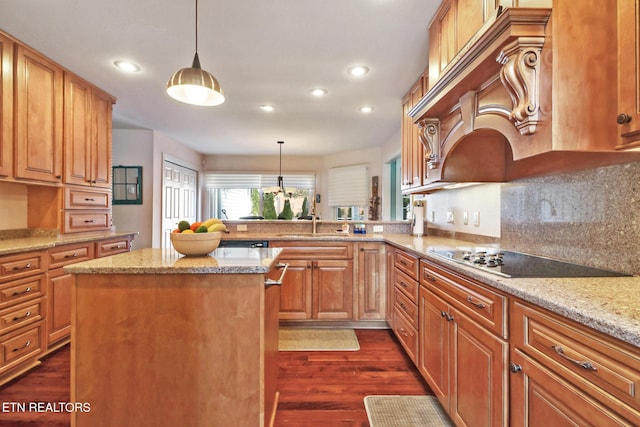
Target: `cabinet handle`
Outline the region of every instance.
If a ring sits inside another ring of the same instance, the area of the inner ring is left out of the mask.
[[[580,361],[572,358],[566,355],[561,345],[552,345],[551,347],[558,355],[572,363],[577,365],[587,370],[597,371],[597,369],[591,362],[587,361]]]
[[[32,312],[31,311],[27,311],[23,316],[16,316],[11,320],[16,321],[30,317],[32,314]]]
[[[120,244],[116,244],[116,245],[110,247],[109,250],[120,249],[121,247],[121,245]]]
[[[20,270],[29,269],[33,266],[32,265],[31,263],[28,263],[23,266],[16,266],[12,269],[15,270]]]
[[[84,200],[88,202],[92,202],[96,200],[93,198],[85,198]]]
[[[282,272],[280,276],[277,280],[270,279],[266,279],[264,283],[265,287],[267,288],[271,286],[278,286],[282,285],[284,277],[289,266],[289,264],[278,264],[276,268],[278,269],[282,268]]]
[[[14,291],[12,294],[12,296],[15,296],[31,292],[32,288],[30,287],[28,287],[22,291]]]
[[[78,253],[76,252],[72,253],[74,254],[69,255],[65,255],[64,258],[68,259],[69,258],[73,258],[78,257]]]
[[[405,303],[401,303],[399,304],[402,309],[406,311],[407,309],[407,307],[403,304]]]
[[[522,366],[511,362],[510,365],[510,371],[513,373],[518,373],[522,371],[523,370]]]
[[[399,333],[404,336],[406,337],[410,336],[409,335],[405,328],[401,327],[399,330]]]
[[[454,320],[454,317],[447,312],[443,311],[441,311],[441,317],[447,318],[446,319],[447,321],[451,321]]]
[[[84,223],[93,223],[96,221],[94,220],[85,220]]]
[[[424,277],[428,280],[433,281],[431,282],[435,282],[437,281],[436,277],[433,276],[425,272],[424,275]]]
[[[406,266],[407,266],[406,260],[405,262],[403,259],[400,259],[399,262],[401,265]]]
[[[473,305],[481,309],[487,308],[486,307],[486,305],[484,303],[477,301],[471,296],[467,296],[466,300]]]
[[[16,348],[13,349],[12,352],[16,352],[26,348],[30,346],[31,344],[31,340],[28,340],[25,344],[24,346]]]
[[[631,122],[632,118],[631,116],[625,113],[622,113],[617,116],[617,123],[621,125],[624,124]]]

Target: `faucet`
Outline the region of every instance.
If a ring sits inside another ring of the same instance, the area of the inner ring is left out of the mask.
[[[316,202],[315,197],[312,202],[311,217],[312,215],[312,234],[316,234],[317,232],[317,225],[316,206]]]

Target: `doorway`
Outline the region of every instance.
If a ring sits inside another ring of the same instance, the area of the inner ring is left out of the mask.
[[[170,237],[170,233],[178,226],[178,222],[182,220],[188,221],[191,223],[196,222],[198,201],[198,172],[189,168],[167,160],[163,160],[163,177],[162,230],[162,248],[171,248]]]

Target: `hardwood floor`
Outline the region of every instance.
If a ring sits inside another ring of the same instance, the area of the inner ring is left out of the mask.
[[[369,427],[363,401],[365,396],[375,394],[432,394],[390,330],[356,330],[361,350],[354,352],[280,352],[279,377],[280,400],[275,422],[275,427],[335,427],[352,426]],[[66,427],[70,425],[68,414],[59,412],[13,412],[2,409],[12,402],[68,402],[70,398],[69,384],[70,380],[70,350],[67,346],[44,359],[41,365],[22,377],[0,388],[0,426],[25,427]]]

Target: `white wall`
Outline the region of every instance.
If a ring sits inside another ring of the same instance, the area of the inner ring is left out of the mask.
[[[154,180],[153,171],[153,132],[149,130],[121,130],[113,129],[113,166],[142,166],[142,205],[113,205],[113,222],[117,231],[135,231],[140,232],[133,242],[136,249],[151,247],[153,232],[152,222],[153,212],[153,184]]]
[[[15,183],[8,183],[0,182],[0,230],[26,229],[28,224],[27,219],[28,188],[27,185]]]

